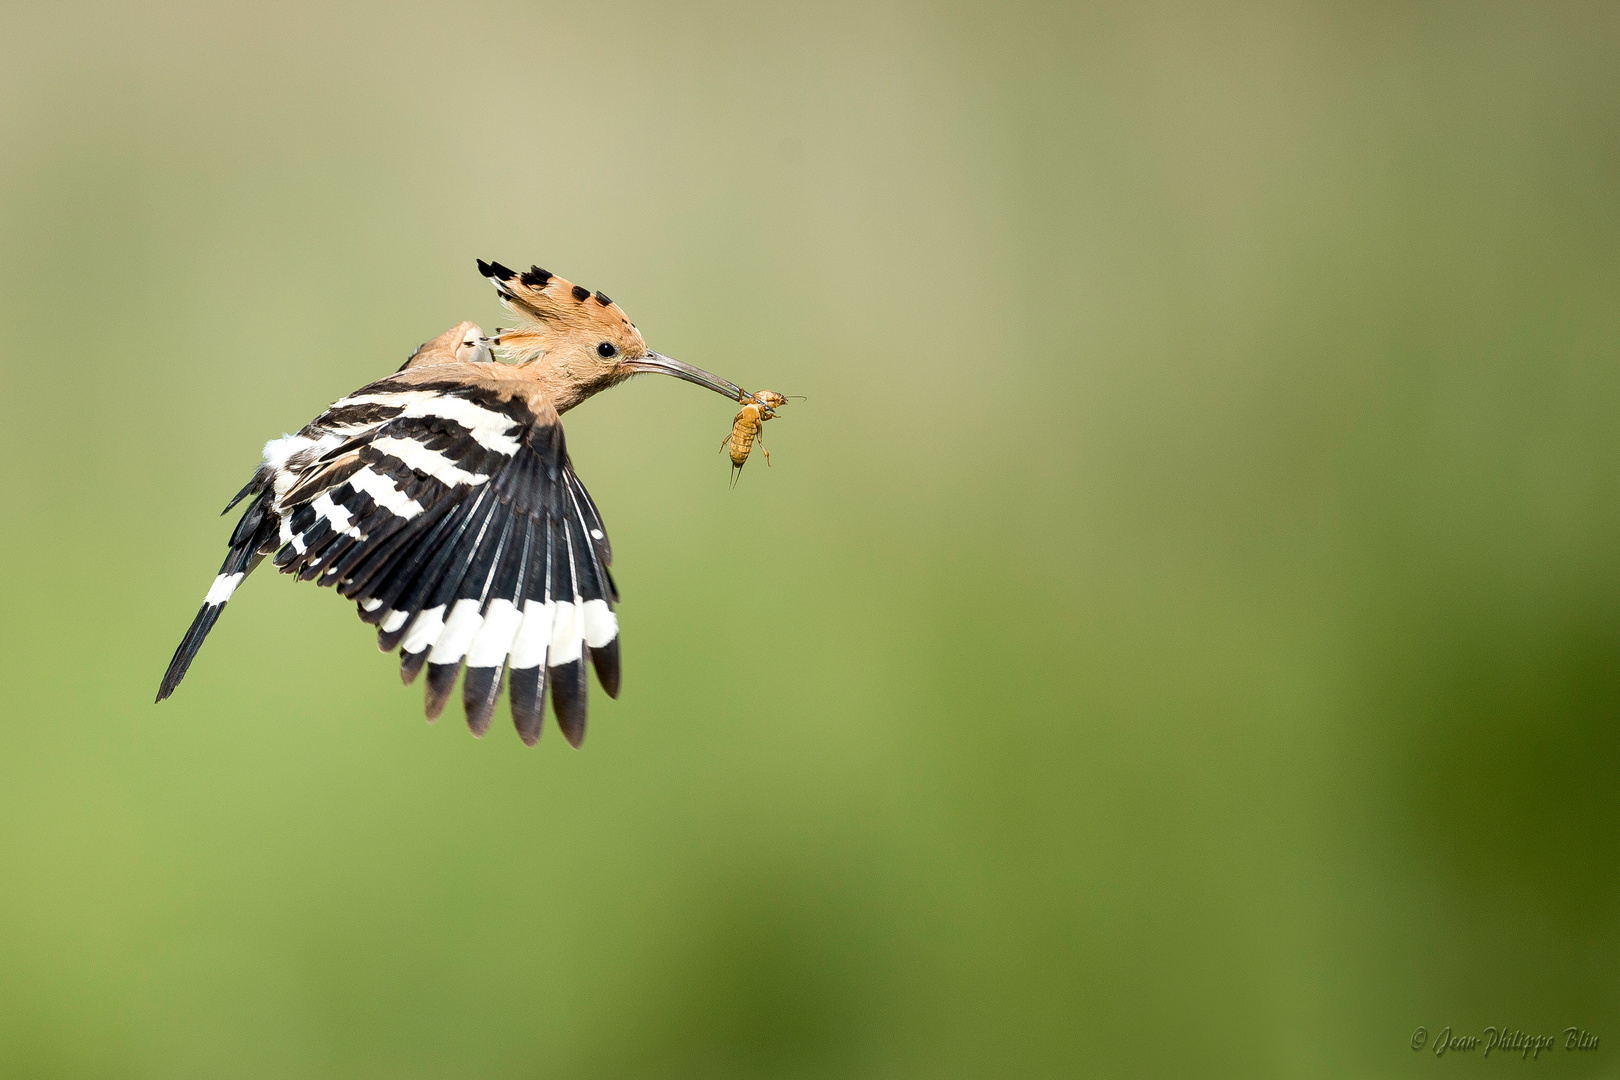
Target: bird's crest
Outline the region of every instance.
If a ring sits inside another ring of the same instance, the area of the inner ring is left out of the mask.
[[[516,329],[498,331],[495,343],[502,353],[519,363],[529,361],[571,339],[594,346],[603,341],[612,343],[619,353],[632,356],[644,354],[647,348],[639,333],[621,308],[600,291],[593,292],[536,266],[519,274],[498,262],[477,261],[479,271],[491,280],[504,307],[526,325]]]

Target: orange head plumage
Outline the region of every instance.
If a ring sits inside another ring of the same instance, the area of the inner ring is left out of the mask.
[[[524,324],[517,328],[499,330],[488,340],[498,354],[518,365],[535,368],[535,377],[545,385],[557,411],[562,413],[590,396],[641,372],[657,372],[686,379],[738,401],[743,394],[735,384],[650,350],[635,326],[616,303],[599,291],[591,291],[536,266],[520,274],[500,264],[478,261],[479,271],[491,280],[503,305]]]

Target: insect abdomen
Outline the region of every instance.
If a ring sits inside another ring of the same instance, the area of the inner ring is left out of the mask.
[[[752,427],[745,429],[733,429],[730,445],[730,457],[734,466],[741,467],[749,457],[755,436],[755,431]]]

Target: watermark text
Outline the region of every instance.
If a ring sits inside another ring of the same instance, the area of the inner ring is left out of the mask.
[[[1554,1052],[1556,1047],[1569,1052],[1589,1052],[1598,1050],[1600,1041],[1598,1035],[1577,1026],[1570,1026],[1557,1035],[1530,1033],[1518,1028],[1489,1026],[1478,1034],[1456,1031],[1448,1024],[1432,1036],[1426,1026],[1420,1026],[1413,1032],[1410,1043],[1412,1051],[1417,1052],[1427,1049],[1437,1057],[1444,1057],[1450,1054],[1477,1054],[1487,1059],[1493,1056],[1517,1056],[1524,1060],[1538,1060],[1544,1051]]]

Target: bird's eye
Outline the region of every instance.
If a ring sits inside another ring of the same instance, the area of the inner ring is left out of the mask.
[[[615,355],[617,351],[615,347],[611,342],[603,341],[597,347],[597,351],[602,358],[611,358]]]

